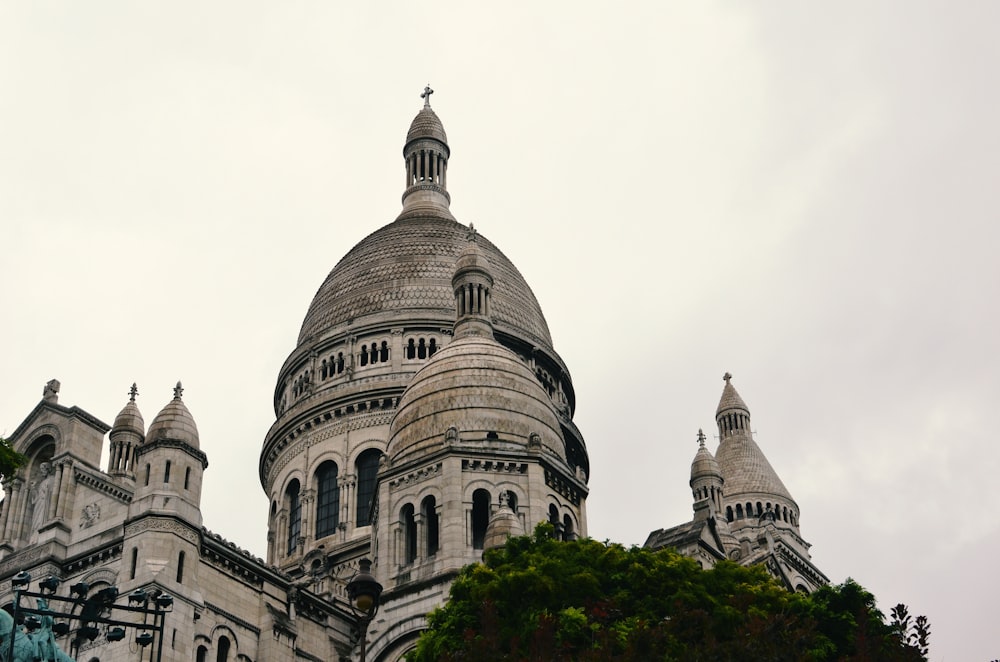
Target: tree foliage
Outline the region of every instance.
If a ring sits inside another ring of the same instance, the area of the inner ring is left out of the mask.
[[[26,462],[26,458],[15,450],[6,439],[0,437],[0,478],[5,480],[13,476],[16,472],[18,468]]]
[[[483,563],[466,566],[452,585],[450,601],[429,616],[429,626],[408,658],[411,662],[467,660],[529,661],[652,660],[820,660],[925,660],[926,651],[899,626],[886,624],[872,595],[851,579],[838,586],[825,587],[811,595],[788,592],[760,567],[746,568],[725,560],[706,572],[695,561],[670,550],[654,551],[585,539],[569,542],[554,541],[547,526],[541,524],[534,535],[510,539],[505,547],[487,552]]]

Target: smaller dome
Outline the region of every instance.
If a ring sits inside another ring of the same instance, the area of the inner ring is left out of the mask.
[[[705,445],[705,438],[703,432],[699,429],[699,438],[700,446],[692,462],[691,469],[691,482],[703,477],[718,477],[721,481],[722,477],[721,469],[715,458]]]
[[[441,121],[433,110],[429,105],[425,105],[418,113],[411,123],[410,127],[407,134],[404,150],[414,141],[422,139],[431,139],[436,140],[442,143],[447,147],[447,137],[443,125]]]
[[[544,449],[566,462],[565,446],[559,423],[550,400],[535,376],[517,356],[490,337],[466,336],[454,340],[438,352],[417,372],[401,397],[391,425],[387,453],[391,462],[406,461],[436,450],[449,443],[446,433],[454,426],[461,443],[482,444],[496,450],[522,451],[527,448]]]
[[[199,449],[199,436],[193,417],[181,399],[183,389],[179,381],[174,390],[174,397],[156,416],[150,426],[146,438],[147,444],[165,440],[181,441],[196,449]]]
[[[498,509],[490,518],[484,537],[483,548],[487,550],[503,546],[510,537],[523,536],[525,532],[520,520],[507,504],[506,499],[503,499]]]
[[[470,225],[469,240],[466,246],[458,257],[455,267],[455,273],[453,277],[453,284],[461,280],[462,276],[468,273],[477,273],[486,277],[491,283],[493,279],[491,273],[489,261],[475,239],[476,233],[474,227]]]
[[[129,432],[139,435],[141,437],[145,435],[145,427],[144,420],[135,402],[135,397],[138,392],[135,384],[133,384],[130,393],[130,399],[116,417],[110,434],[116,437],[118,433]]]
[[[725,385],[716,414],[717,418],[724,413],[732,411],[741,411],[745,413],[749,416],[749,409],[731,382],[732,375],[727,372],[724,376]]]

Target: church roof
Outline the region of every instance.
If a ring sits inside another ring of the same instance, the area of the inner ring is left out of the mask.
[[[447,148],[447,137],[443,125],[441,121],[433,110],[429,105],[425,105],[413,120],[408,131],[406,141],[406,146],[417,139],[429,138],[437,140],[444,143]]]
[[[741,494],[754,493],[770,494],[783,497],[794,503],[794,500],[762,451],[749,433],[732,435],[725,437],[719,447],[716,455],[725,483],[725,499],[736,498]]]
[[[415,319],[439,320],[446,328],[454,322],[454,296],[452,281],[456,261],[467,246],[467,227],[451,219],[436,217],[402,219],[381,228],[358,243],[332,270],[315,295],[303,322],[298,339],[299,346],[332,333],[345,332],[348,324],[358,325],[367,317],[409,322]],[[537,299],[517,268],[496,246],[480,234],[477,239],[478,245],[489,263],[496,285],[492,301],[493,324],[498,332],[505,332],[551,350],[552,342],[548,327]]]
[[[704,476],[717,476],[722,477],[721,469],[716,459],[709,450],[705,446],[705,437],[701,429],[699,431],[699,448],[692,462],[691,471],[691,481]]]
[[[150,425],[146,438],[146,445],[162,440],[182,441],[195,449],[199,449],[199,436],[193,417],[181,398],[183,389],[179,381],[174,390],[174,398],[159,412]]]
[[[144,437],[145,431],[145,426],[143,417],[135,401],[135,396],[138,392],[134,383],[130,395],[130,399],[116,417],[111,431],[113,435],[122,432],[132,432]]]
[[[493,451],[523,452],[530,444],[532,435],[538,434],[541,446],[565,461],[565,452],[559,424],[550,399],[524,362],[492,338],[481,336],[465,336],[454,340],[434,355],[416,374],[399,401],[398,408],[390,426],[390,438],[386,452],[391,462],[405,461],[442,448],[449,442],[449,428],[455,428],[456,442],[464,445],[481,444]]]
[[[725,385],[716,413],[717,417],[725,412],[736,410],[741,410],[749,415],[749,409],[730,381],[732,376],[728,371],[724,377]]]

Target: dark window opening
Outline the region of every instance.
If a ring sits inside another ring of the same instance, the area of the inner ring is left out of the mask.
[[[368,353],[367,346],[362,346],[361,352],[359,356],[360,362],[360,366],[366,366],[368,363]]]
[[[321,465],[316,474],[317,492],[316,539],[331,535],[335,532],[339,522],[339,512],[340,506],[338,480],[338,466],[331,460]]]
[[[435,555],[439,548],[439,529],[438,516],[436,508],[436,499],[432,496],[428,496],[422,501],[421,508],[421,512],[426,534],[426,556],[431,556]]]
[[[389,347],[387,342],[383,341],[381,344],[380,354],[379,358],[381,362],[389,362]]]
[[[472,540],[474,549],[483,549],[486,531],[489,521],[490,495],[488,491],[484,489],[478,489],[473,492],[472,525]]]
[[[367,526],[371,524],[371,508],[375,493],[375,487],[380,455],[378,449],[369,449],[360,454],[356,463],[356,470],[358,483],[357,492],[357,516],[356,526]]]
[[[176,576],[176,583],[182,583],[184,574],[185,552],[181,550],[178,555],[178,564]]]
[[[301,531],[301,513],[300,490],[299,481],[293,480],[286,490],[286,502],[288,513],[287,550],[287,554],[291,554],[296,550]]]
[[[166,484],[170,482],[171,461],[167,460],[165,464],[164,477],[164,483]]]
[[[408,564],[413,562],[416,558],[417,554],[417,527],[414,512],[414,508],[412,504],[407,504],[402,508],[400,517],[404,535],[404,563]]]
[[[415,353],[415,344],[412,338],[408,340],[406,348],[405,355],[407,359],[414,359],[416,354]]]
[[[418,343],[417,352],[417,358],[423,359],[427,358],[427,349],[424,338],[420,338]]]
[[[428,354],[429,356],[433,356],[437,350],[436,340],[432,337],[429,341],[429,345]]]

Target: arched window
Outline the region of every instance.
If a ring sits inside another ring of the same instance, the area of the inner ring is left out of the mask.
[[[176,583],[182,583],[184,574],[185,552],[181,550],[178,555],[178,563],[176,577]]]
[[[208,649],[202,645],[197,648],[196,657],[196,662],[208,662]]]
[[[427,349],[424,338],[420,338],[418,342],[417,353],[417,358],[423,359],[427,358]]]
[[[286,490],[286,505],[288,513],[287,544],[287,554],[291,554],[296,550],[301,531],[301,515],[300,486],[298,480],[293,480]]]
[[[149,486],[151,468],[150,464],[146,464],[145,467],[145,486]]]
[[[224,636],[219,638],[217,650],[216,662],[229,662],[230,642],[228,638]]]
[[[733,515],[733,510],[731,506],[727,506],[726,511],[727,522],[732,522],[734,518]]]
[[[737,504],[736,507],[736,518],[738,519],[742,519],[744,518],[744,514],[742,504]]]
[[[322,463],[316,473],[317,495],[316,534],[317,539],[331,535],[335,532],[339,522],[339,512],[340,506],[338,480],[338,466],[332,460]]]
[[[372,343],[370,351],[371,363],[375,363],[378,362],[379,358],[378,352],[378,348],[376,343]]]
[[[374,497],[379,460],[381,453],[376,449],[369,449],[360,454],[356,463],[356,471],[358,484],[357,491],[357,511],[356,526],[367,526],[371,524],[371,509]]]
[[[491,497],[489,492],[484,489],[478,489],[473,492],[472,525],[472,540],[474,549],[483,549],[486,531],[489,521],[489,512]]]
[[[439,534],[438,517],[436,509],[436,499],[432,496],[426,496],[421,503],[421,513],[426,535],[426,556],[429,557],[435,555],[439,547]]]
[[[167,484],[170,482],[171,460],[167,460],[165,463],[164,478],[164,483]]]
[[[573,522],[570,516],[568,515],[564,515],[563,522],[563,539],[567,541],[571,541],[576,539],[576,535],[574,531]]]
[[[345,364],[344,356],[342,352],[339,352],[337,356],[336,368],[337,374],[343,373]]]
[[[428,356],[433,356],[437,350],[436,340],[432,337],[429,342]]]
[[[512,491],[507,491],[507,503],[510,509],[516,514],[518,511],[518,502],[517,495]]]
[[[362,345],[361,350],[359,357],[360,361],[360,366],[366,366],[368,363],[368,350],[366,345]]]
[[[387,341],[382,341],[381,345],[379,358],[381,362],[389,362],[389,347]]]
[[[413,504],[405,504],[401,510],[400,517],[400,522],[403,530],[404,542],[404,563],[408,564],[413,562],[416,558],[417,554],[417,530]]]
[[[190,480],[191,468],[187,466],[185,470],[184,485],[184,489],[188,491],[190,484]]]
[[[137,568],[138,552],[138,548],[134,547],[131,552],[130,571],[130,579],[135,579],[136,575]]]
[[[407,343],[406,350],[405,354],[407,359],[414,359],[416,355],[415,350],[415,345],[414,341],[411,337]]]

